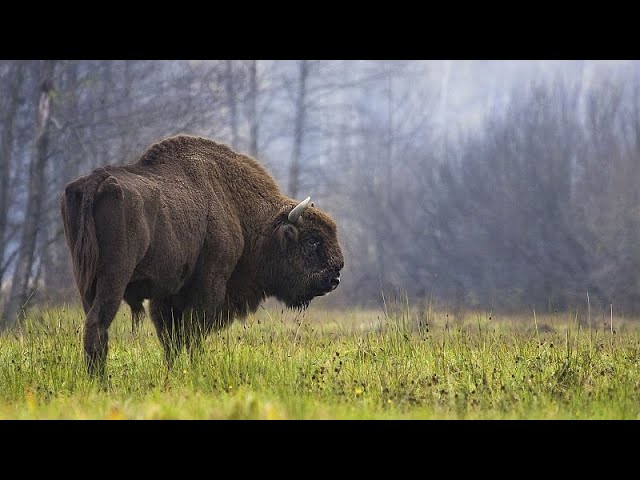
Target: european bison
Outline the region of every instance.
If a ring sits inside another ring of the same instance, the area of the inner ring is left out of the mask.
[[[71,252],[76,282],[86,315],[83,350],[90,375],[103,375],[108,347],[108,329],[123,299],[131,306],[134,315],[143,313],[142,301],[150,298],[150,313],[169,366],[180,348],[193,349],[210,330],[225,327],[234,319],[255,311],[265,298],[274,296],[291,308],[306,308],[312,298],[332,292],[338,285],[344,262],[337,238],[336,225],[329,216],[313,206],[309,198],[299,203],[283,195],[272,177],[257,161],[209,139],[180,135],[154,144],[133,164],[100,168],[69,183],[61,197],[61,211],[67,243]]]

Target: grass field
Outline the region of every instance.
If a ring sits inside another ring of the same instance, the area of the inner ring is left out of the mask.
[[[19,330],[0,337],[0,419],[504,419],[635,419],[640,417],[640,324],[613,316],[613,329],[608,316],[591,319],[592,329],[574,313],[513,317],[468,312],[464,317],[429,311],[418,314],[400,305],[385,311],[325,311],[312,307],[303,314],[283,311],[272,306],[207,339],[204,353],[193,358],[183,353],[170,371],[165,367],[161,348],[150,321],[145,319],[141,333],[132,336],[128,309],[122,308],[111,328],[107,384],[91,381],[86,374],[81,350],[82,314],[77,308],[35,311]]]

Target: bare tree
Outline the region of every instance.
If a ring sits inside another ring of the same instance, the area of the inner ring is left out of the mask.
[[[484,119],[473,128],[454,125],[456,62],[223,60],[219,61],[100,61],[0,62],[0,282],[10,294],[4,310],[10,326],[28,297],[32,302],[55,302],[74,298],[73,280],[56,204],[66,182],[100,165],[133,162],[151,142],[181,132],[212,137],[258,157],[295,198],[309,195],[336,218],[347,259],[342,288],[330,297],[353,303],[375,303],[388,290],[403,291],[415,299],[431,297],[448,304],[493,308],[569,308],[589,291],[592,304],[609,302],[631,311],[640,311],[640,219],[637,206],[640,202],[640,78],[637,62],[623,75],[598,76],[595,66],[581,63],[582,75],[517,85],[510,92],[493,91]],[[41,88],[48,75],[54,83],[46,96]]]
[[[305,129],[306,111],[307,80],[308,78],[310,65],[308,60],[300,60],[298,63],[298,71],[295,115],[294,126],[293,145],[289,170],[289,180],[288,193],[293,198],[297,199],[300,181],[300,166]]]
[[[35,96],[37,103],[37,115],[29,177],[28,200],[21,237],[18,255],[9,298],[5,308],[3,330],[12,327],[20,308],[26,304],[30,292],[28,283],[33,265],[35,254],[37,236],[42,213],[46,180],[45,169],[48,153],[51,100],[51,95],[54,90],[54,73],[56,61],[41,61],[40,70],[40,83],[38,91]]]
[[[233,148],[237,148],[238,144],[238,129],[237,110],[236,89],[234,85],[234,77],[233,64],[232,60],[225,60],[225,82],[227,101],[229,112],[229,120],[231,132],[231,144]]]
[[[2,130],[0,134],[0,298],[1,298],[3,278],[6,266],[5,261],[7,246],[8,213],[10,204],[10,183],[13,165],[13,143],[15,131],[16,117],[21,99],[20,91],[22,86],[25,66],[22,62],[11,62],[2,76],[5,87],[1,98],[3,115],[2,120]]]
[[[257,61],[252,59],[249,63],[249,83],[248,114],[250,126],[249,133],[250,140],[249,145],[249,153],[256,159],[258,155],[258,136],[259,132],[258,111],[258,89],[257,66]]]

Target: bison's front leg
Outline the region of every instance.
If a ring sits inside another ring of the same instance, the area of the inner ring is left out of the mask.
[[[201,346],[204,339],[211,330],[219,329],[222,325],[220,316],[220,312],[224,303],[226,291],[226,278],[219,275],[212,276],[203,278],[201,283],[202,287],[191,291],[190,302],[190,307],[185,313],[185,344],[192,357],[201,350]]]
[[[168,368],[172,368],[175,358],[178,354],[184,345],[185,333],[182,310],[177,303],[168,298],[150,300],[150,316],[156,330],[159,340],[163,347]]]
[[[232,224],[227,222],[225,216],[225,221],[216,223],[211,217],[208,229],[208,234],[200,255],[195,272],[187,285],[183,288],[185,302],[184,319],[185,333],[184,342],[191,355],[199,350],[203,340],[211,330],[226,326],[229,322],[223,324],[220,315],[225,303],[226,291],[226,285],[243,251],[242,231],[239,224]]]
[[[124,301],[129,305],[131,310],[132,320],[132,332],[135,336],[138,332],[140,327],[140,324],[145,315],[144,307],[141,299],[131,295],[127,295],[125,291]]]
[[[181,294],[170,298],[152,299],[150,303],[150,315],[160,341],[164,349],[167,366],[171,369],[176,357],[185,346],[191,355],[200,348],[202,341],[213,325],[214,312],[224,297],[224,284],[219,289],[201,289],[193,287],[193,285],[204,285],[203,280],[199,277],[191,285],[187,286]]]

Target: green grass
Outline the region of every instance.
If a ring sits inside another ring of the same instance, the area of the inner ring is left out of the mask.
[[[171,372],[165,367],[161,348],[148,318],[138,336],[131,335],[128,311],[123,308],[112,325],[107,370],[109,379],[106,384],[90,380],[85,372],[81,348],[83,314],[77,309],[54,309],[33,313],[20,329],[0,338],[0,419],[362,419],[635,419],[640,417],[640,331],[635,322],[614,317],[614,332],[603,318],[593,320],[594,328],[582,327],[574,313],[551,316],[498,317],[473,312],[454,319],[446,313],[427,311],[418,315],[403,306],[389,312],[367,311],[333,312],[311,307],[305,314],[296,314],[271,307],[207,339],[203,354],[192,358],[182,353]]]

